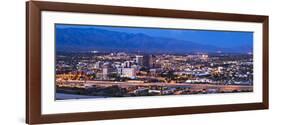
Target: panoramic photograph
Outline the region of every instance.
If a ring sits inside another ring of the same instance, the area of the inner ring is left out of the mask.
[[[227,31],[184,29],[137,27],[106,26],[90,25],[63,24],[55,24],[55,100],[82,99],[112,98],[131,97],[181,95],[210,94],[233,94],[238,93],[253,92],[253,32]]]

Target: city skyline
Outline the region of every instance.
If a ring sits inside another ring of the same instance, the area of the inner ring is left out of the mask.
[[[217,41],[227,41],[231,39],[236,39],[241,42],[234,43],[235,46],[242,45],[241,40],[250,42],[252,38],[251,33],[240,32],[185,30],[145,28],[105,27],[95,26],[63,25],[57,24],[56,27],[56,66],[55,70],[56,74],[55,79],[56,83],[55,100],[94,98],[130,97],[145,96],[183,95],[202,94],[234,93],[253,92],[253,60],[252,45],[230,48],[223,48],[212,45],[207,45],[187,40],[179,40],[186,37],[185,34],[190,34],[194,33],[200,36],[209,42],[211,42],[214,36]],[[182,36],[174,32],[181,32],[185,35]],[[162,31],[161,37],[155,35],[159,34]],[[173,36],[179,38],[170,38]]]

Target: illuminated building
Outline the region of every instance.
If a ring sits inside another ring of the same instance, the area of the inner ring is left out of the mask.
[[[136,63],[141,66],[143,66],[143,56],[139,55],[136,55]]]
[[[134,78],[136,77],[136,72],[135,68],[121,68],[119,71],[119,72],[121,75],[121,77],[125,77]]]

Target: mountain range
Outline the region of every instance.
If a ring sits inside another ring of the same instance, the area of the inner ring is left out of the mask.
[[[204,45],[197,42],[190,41],[171,38],[165,37],[156,37],[141,33],[130,33],[114,31],[107,30],[95,28],[74,28],[56,28],[56,51],[90,51],[94,50],[101,51],[106,51],[110,52],[113,51],[136,52],[159,53],[177,53],[200,52],[215,52],[219,51],[226,52],[252,52],[252,47],[248,46],[228,48],[222,48],[211,45]]]

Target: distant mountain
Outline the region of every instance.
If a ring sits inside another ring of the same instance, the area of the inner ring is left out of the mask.
[[[105,51],[115,51],[136,52],[159,53],[176,53],[199,52],[206,52],[227,51],[231,51],[236,52],[239,50],[233,49],[229,49],[219,48],[214,46],[208,45],[203,45],[190,41],[181,40],[169,38],[159,37],[154,37],[144,34],[136,34],[121,32],[112,31],[94,28],[56,28],[56,51],[88,51],[92,50]],[[242,51],[248,52],[247,48]]]

